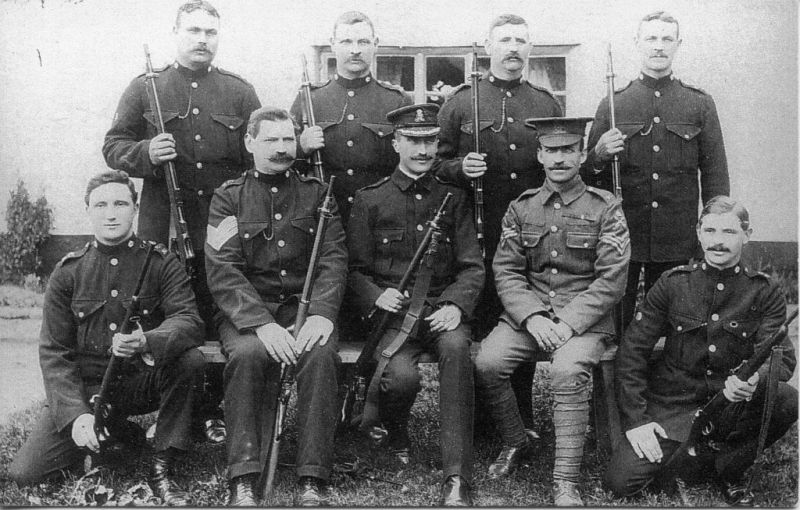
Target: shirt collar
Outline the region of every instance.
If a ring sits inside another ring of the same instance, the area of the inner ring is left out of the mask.
[[[488,78],[489,83],[499,88],[504,89],[512,89],[518,87],[523,81],[522,77],[516,79],[508,80],[504,80],[495,76],[490,72]]]
[[[100,253],[110,256],[119,256],[128,251],[138,244],[138,241],[134,233],[128,240],[116,245],[108,245],[101,242],[95,238],[92,244]]]
[[[671,73],[667,76],[660,78],[654,78],[644,73],[640,73],[639,79],[643,84],[649,88],[659,90],[663,89],[670,85],[674,80],[674,75],[675,74]]]
[[[197,70],[193,70],[183,66],[176,61],[173,63],[173,67],[184,77],[192,80],[199,79],[211,73],[213,66],[210,65]]]
[[[566,205],[568,205],[581,196],[586,189],[586,186],[579,176],[570,183],[568,187],[560,191],[556,191],[548,180],[546,179],[541,192],[543,203],[545,203],[550,199],[552,195],[559,195],[562,201]]]
[[[418,189],[422,188],[429,192],[430,190],[433,178],[430,171],[417,179],[413,179],[400,170],[399,165],[395,170],[391,177],[391,179],[400,190],[404,192],[408,191],[410,189]]]
[[[347,89],[355,89],[363,87],[371,83],[374,79],[371,74],[369,74],[363,77],[352,79],[348,79],[338,74],[334,74],[334,81],[341,86]]]

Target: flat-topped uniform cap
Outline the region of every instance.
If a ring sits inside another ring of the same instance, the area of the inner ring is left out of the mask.
[[[572,118],[560,117],[550,117],[546,118],[533,118],[525,120],[525,125],[536,130],[539,142],[542,146],[549,147],[559,147],[572,145],[580,141],[585,134],[586,124],[594,119],[590,117],[576,117]]]
[[[439,134],[440,130],[437,115],[440,108],[437,104],[428,103],[405,106],[386,113],[387,120],[393,124],[396,132],[402,135],[410,137],[429,137]]]

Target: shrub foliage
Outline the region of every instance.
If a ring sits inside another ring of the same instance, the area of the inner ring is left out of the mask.
[[[37,274],[41,266],[40,249],[49,236],[49,231],[52,225],[53,217],[52,211],[44,195],[33,201],[23,181],[19,179],[15,190],[11,192],[11,196],[7,206],[6,216],[7,222],[7,232],[0,233],[0,283],[20,284],[24,282],[26,275]]]

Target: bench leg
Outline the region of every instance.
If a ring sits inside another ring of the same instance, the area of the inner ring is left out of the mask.
[[[619,415],[614,392],[614,360],[603,360],[595,367],[593,373],[593,387],[592,410],[594,418],[598,451],[609,455],[615,451],[621,438],[621,428]]]

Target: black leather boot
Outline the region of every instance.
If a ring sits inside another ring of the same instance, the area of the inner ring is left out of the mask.
[[[177,450],[173,448],[168,448],[167,450],[156,452],[153,457],[150,475],[149,483],[155,495],[162,499],[165,504],[169,506],[189,506],[189,494],[178,486],[172,478],[173,476],[172,467]]]

